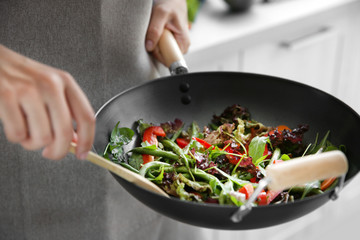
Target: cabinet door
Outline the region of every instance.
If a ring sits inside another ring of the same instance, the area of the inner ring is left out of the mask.
[[[320,28],[308,30],[308,33],[275,42],[270,42],[247,49],[244,54],[243,71],[261,73],[290,79],[308,84],[321,89],[330,93],[334,92],[334,82],[338,76],[340,64],[341,60],[339,58],[342,46],[341,35],[337,28],[331,27],[318,27]]]

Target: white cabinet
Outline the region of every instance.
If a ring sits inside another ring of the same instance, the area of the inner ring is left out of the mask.
[[[253,72],[277,76],[305,83],[329,92],[334,93],[335,84],[340,70],[341,62],[340,54],[342,50],[342,34],[341,29],[336,26],[328,26],[318,27],[314,29],[310,26],[308,33],[294,34],[294,36],[286,36],[276,41],[261,44],[249,48],[244,51],[244,57],[242,70],[246,72]]]

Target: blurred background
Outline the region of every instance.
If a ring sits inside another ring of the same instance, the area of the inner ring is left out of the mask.
[[[191,25],[191,38],[192,44],[188,53],[185,58],[191,72],[208,71],[231,71],[252,72],[282,77],[307,84],[328,92],[346,103],[360,114],[360,35],[360,0],[188,0]],[[294,240],[301,239],[313,240],[318,239],[336,240],[346,237],[358,239],[357,227],[360,220],[360,177],[356,176],[345,188],[340,194],[339,199],[330,202],[306,216],[294,221],[277,226],[258,230],[236,231],[223,231],[213,230],[208,233],[209,240],[217,240],[237,237],[242,240],[255,239],[277,240],[288,239]],[[273,94],[281,94],[281,88],[279,92]]]

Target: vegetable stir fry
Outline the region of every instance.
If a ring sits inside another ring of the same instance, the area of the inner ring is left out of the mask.
[[[124,146],[130,143],[135,135],[132,129],[120,127],[118,122],[112,132],[109,143],[104,152],[104,157],[129,169],[143,176],[156,184],[169,194],[184,200],[199,202],[242,206],[253,193],[259,181],[266,176],[265,167],[274,164],[280,164],[284,161],[290,161],[295,157],[338,149],[344,150],[343,146],[336,147],[328,141],[329,131],[320,142],[317,135],[313,144],[305,144],[302,137],[309,130],[309,125],[300,125],[292,129],[285,125],[281,125],[276,127],[266,126],[259,122],[252,119],[248,110],[240,105],[233,105],[225,109],[222,114],[213,116],[210,123],[201,130],[195,121],[188,127],[179,119],[156,125],[139,120],[137,129],[138,133],[142,138],[140,146],[133,148],[128,152],[124,152]],[[278,192],[264,189],[257,198],[255,205],[266,205],[276,203],[286,203],[309,196],[322,193],[336,184],[337,178],[308,183],[302,186],[295,186],[284,191]]]

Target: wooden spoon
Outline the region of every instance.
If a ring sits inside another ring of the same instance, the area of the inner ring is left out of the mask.
[[[160,188],[155,184],[140,175],[133,172],[125,168],[106,159],[100,156],[95,153],[90,151],[88,154],[86,159],[94,164],[95,164],[105,169],[106,169],[120,177],[136,185],[148,190],[166,197],[170,196],[166,193]],[[70,147],[69,152],[75,154],[76,150],[76,143],[72,142]]]

